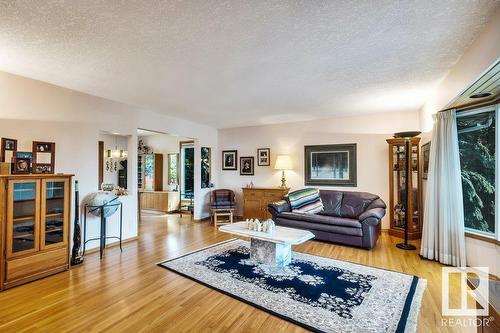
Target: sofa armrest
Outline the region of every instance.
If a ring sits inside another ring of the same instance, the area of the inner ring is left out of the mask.
[[[362,222],[368,219],[374,223],[374,221],[379,221],[384,217],[386,212],[385,208],[371,208],[373,209],[369,209],[361,214],[359,217],[359,221]]]
[[[282,200],[268,204],[268,211],[274,216],[283,212],[291,212],[291,208],[289,202],[286,200]]]

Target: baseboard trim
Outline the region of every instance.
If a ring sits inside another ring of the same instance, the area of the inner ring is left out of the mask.
[[[138,235],[133,237],[122,240],[122,245],[124,244],[138,240],[139,239]],[[106,249],[108,249],[114,247],[119,246],[120,241],[114,241],[106,244]],[[85,255],[90,254],[92,254],[100,251],[100,248],[98,247],[90,249],[89,249],[85,251]]]

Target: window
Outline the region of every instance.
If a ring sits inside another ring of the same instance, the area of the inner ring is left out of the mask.
[[[466,231],[498,239],[499,230],[498,221],[498,201],[499,194],[497,190],[498,178],[498,166],[499,162],[497,157],[498,151],[498,106],[483,108],[457,113],[457,125],[461,167],[464,211],[465,225]]]
[[[172,186],[174,186],[178,185],[178,166],[179,154],[175,153],[171,153],[173,154],[168,154],[168,184]]]
[[[210,179],[211,169],[210,165],[211,155],[211,148],[207,147],[201,147],[201,188],[209,188],[210,186]]]

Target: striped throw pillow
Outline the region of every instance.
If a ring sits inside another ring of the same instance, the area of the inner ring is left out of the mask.
[[[289,193],[288,197],[292,211],[293,212],[307,213],[312,214],[316,214],[324,210],[323,204],[321,199],[320,194],[318,189],[308,188],[303,189],[299,190]]]

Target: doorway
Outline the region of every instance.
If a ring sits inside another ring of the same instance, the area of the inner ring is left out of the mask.
[[[193,142],[192,140],[175,135],[142,129],[137,129],[137,135],[138,139],[137,170],[138,201],[140,222],[143,215],[153,216],[160,216],[172,214],[179,214],[183,208],[181,199],[182,187],[183,182],[187,186],[192,185],[188,189],[192,194],[194,206],[194,182],[189,181],[195,173],[191,173],[191,178],[182,178],[186,173],[182,168],[183,166],[181,157],[182,153],[182,143],[188,141]],[[194,169],[194,159],[192,165],[188,165],[187,171]],[[189,162],[189,157],[190,151],[187,151]],[[187,176],[190,175],[188,171]]]

